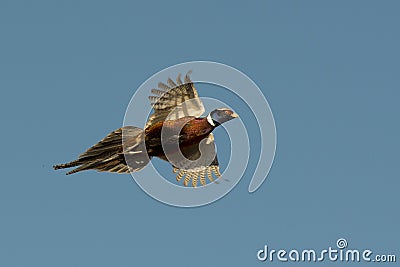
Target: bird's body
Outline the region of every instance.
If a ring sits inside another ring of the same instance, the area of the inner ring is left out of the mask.
[[[187,74],[183,84],[178,75],[177,84],[170,79],[168,81],[169,86],[163,83],[159,83],[159,88],[151,91],[158,96],[149,96],[155,112],[149,118],[144,130],[131,126],[126,126],[112,132],[99,142],[80,155],[78,159],[65,164],[56,165],[53,169],[60,169],[74,167],[78,167],[66,174],[70,174],[85,170],[93,169],[95,170],[122,173],[126,173],[138,171],[145,167],[153,156],[170,162],[177,174],[178,182],[185,176],[184,183],[185,187],[192,179],[192,185],[197,186],[198,177],[202,185],[206,184],[205,175],[213,182],[212,172],[219,178],[219,169],[212,131],[221,124],[238,116],[229,109],[217,109],[213,111],[206,117],[199,117],[204,112],[204,108],[195,88]]]
[[[190,116],[174,120],[170,120],[162,122],[158,122],[154,125],[145,129],[146,141],[146,146],[149,156],[164,157],[164,152],[162,148],[161,137],[161,132],[165,130],[167,136],[171,132],[172,134],[179,131],[179,144],[182,151],[186,148],[194,145],[198,145],[200,141],[207,137],[212,131],[215,127],[209,124],[206,117],[202,118],[197,118]]]

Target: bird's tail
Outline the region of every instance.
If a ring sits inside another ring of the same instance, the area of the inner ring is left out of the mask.
[[[102,140],[90,148],[75,160],[67,163],[53,166],[55,170],[74,167],[78,167],[70,171],[65,174],[72,174],[80,171],[92,169],[99,171],[103,171],[121,173],[127,173],[137,171],[146,166],[150,159],[148,157],[145,145],[145,138],[144,131],[139,128],[131,126],[126,126],[110,133]]]

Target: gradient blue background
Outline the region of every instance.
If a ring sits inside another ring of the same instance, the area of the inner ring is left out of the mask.
[[[276,249],[322,249],[333,246],[339,237],[346,237],[350,247],[400,255],[399,212],[399,118],[400,4],[395,1],[256,1],[237,6],[231,2],[198,1],[135,3],[131,1],[4,1],[0,2],[0,103],[1,125],[0,234],[0,266],[258,266],[275,264],[257,262],[256,253],[265,243]],[[278,145],[274,165],[265,183],[255,194],[247,194],[250,176],[245,176],[232,192],[212,205],[192,209],[174,208],[155,201],[139,189],[130,176],[88,172],[68,177],[51,169],[52,164],[70,160],[112,130],[121,126],[125,109],[135,89],[152,74],[168,66],[191,60],[210,60],[232,65],[249,75],[263,90],[274,113],[278,134]]]

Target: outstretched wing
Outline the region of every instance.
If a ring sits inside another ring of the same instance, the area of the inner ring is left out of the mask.
[[[180,73],[178,76],[175,83],[171,78],[167,80],[168,85],[160,82],[157,89],[152,89],[151,92],[155,95],[149,96],[154,112],[150,117],[146,124],[146,128],[155,123],[166,120],[173,120],[188,116],[200,117],[205,111],[205,109],[201,100],[198,96],[197,90],[195,89],[194,85],[189,76],[191,72],[189,71],[184,78],[184,82],[182,82]]]
[[[187,187],[190,181],[193,187],[197,187],[199,179],[201,185],[206,185],[206,176],[211,182],[215,182],[214,181],[213,175],[215,175],[217,180],[221,175],[219,171],[219,165],[216,152],[213,134],[211,133],[200,146],[200,150],[197,144],[190,147],[184,149],[182,152],[186,158],[190,160],[186,166],[180,166],[179,168],[173,165],[173,172],[177,174],[176,179],[179,183],[183,178],[183,185]]]

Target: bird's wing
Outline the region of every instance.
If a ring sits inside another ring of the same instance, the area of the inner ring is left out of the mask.
[[[183,185],[188,186],[190,182],[193,187],[197,186],[199,180],[201,185],[207,185],[206,176],[211,182],[215,182],[214,181],[213,175],[215,175],[217,180],[221,175],[219,169],[219,165],[217,157],[213,134],[211,133],[207,138],[200,143],[200,145],[194,145],[186,149],[182,150],[182,152],[189,161],[185,161],[184,165],[177,166],[173,166],[173,172],[177,174],[176,179],[179,183],[183,178]]]
[[[183,83],[179,74],[175,82],[170,78],[168,79],[166,84],[160,82],[157,89],[152,89],[151,91],[153,95],[149,96],[154,112],[150,117],[145,127],[146,128],[155,123],[166,120],[173,120],[188,116],[200,117],[205,111],[204,105],[199,97],[195,87],[189,76],[191,72],[189,72],[185,75]]]

